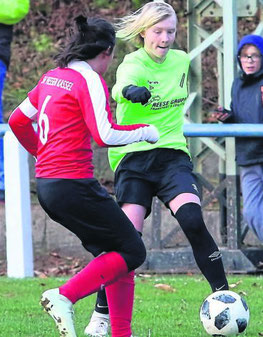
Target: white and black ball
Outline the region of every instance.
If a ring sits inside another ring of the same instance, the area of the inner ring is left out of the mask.
[[[238,294],[232,291],[222,290],[224,291],[218,291],[208,296],[204,301],[200,309],[200,318],[204,328],[209,335],[214,336],[219,336],[223,337],[236,336],[244,332],[247,327],[249,320],[249,309],[247,304],[245,300]]]

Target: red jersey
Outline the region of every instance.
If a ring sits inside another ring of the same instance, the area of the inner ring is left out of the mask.
[[[88,63],[81,61],[73,61],[65,68],[57,68],[49,71],[43,75],[35,88],[30,92],[27,97],[12,114],[9,120],[9,125],[22,145],[33,155],[37,157],[36,168],[36,177],[53,178],[66,178],[73,179],[93,177],[91,137],[101,146],[117,146],[124,145],[134,142],[156,138],[156,130],[147,124],[127,125],[118,125],[113,123],[109,103],[109,93],[105,82],[102,77],[95,72]],[[35,133],[31,121],[37,121],[38,127]]]

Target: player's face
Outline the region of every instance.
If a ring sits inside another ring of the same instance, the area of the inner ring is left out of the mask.
[[[255,73],[259,71],[261,67],[261,55],[257,47],[256,47],[252,45],[245,45],[242,49],[240,55],[240,60],[242,67],[243,70],[247,75]]]
[[[141,33],[141,35],[144,39],[144,48],[148,54],[154,61],[158,63],[162,63],[165,59],[168,52],[174,42],[175,38],[176,30],[176,17],[173,15],[161,21],[150,27]]]

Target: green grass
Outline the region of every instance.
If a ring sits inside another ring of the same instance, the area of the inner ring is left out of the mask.
[[[133,321],[133,335],[140,337],[203,337],[207,336],[202,327],[199,318],[199,310],[202,300],[210,293],[210,289],[203,277],[198,275],[192,276],[183,275],[161,276],[136,277],[136,291]],[[62,278],[52,278],[44,279],[38,278],[18,280],[0,277],[0,337],[58,337],[53,321],[42,310],[38,303],[41,294],[44,290],[61,285],[66,280]],[[263,336],[263,328],[262,319],[263,315],[262,298],[263,276],[251,276],[238,275],[229,277],[229,282],[235,286],[232,290],[242,294],[250,307],[250,323],[243,336],[250,337]],[[83,330],[89,319],[95,300],[94,295],[80,301],[75,306],[77,337],[84,337]],[[170,285],[174,291],[167,291],[154,287],[158,283]]]

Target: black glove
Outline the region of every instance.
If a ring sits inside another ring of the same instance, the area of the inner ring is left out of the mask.
[[[141,87],[130,85],[123,88],[122,93],[124,97],[125,98],[133,103],[140,103],[143,105],[147,103],[151,96],[151,94],[149,90],[145,87]]]

